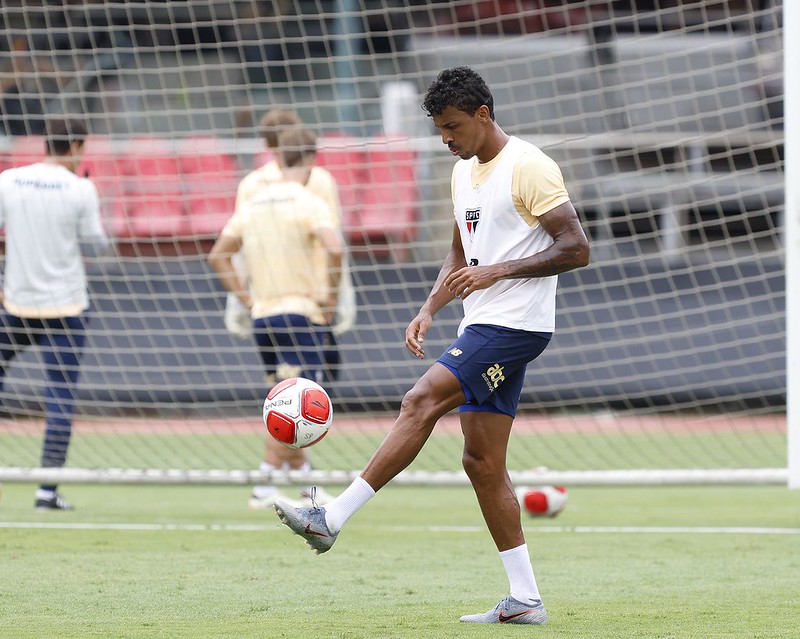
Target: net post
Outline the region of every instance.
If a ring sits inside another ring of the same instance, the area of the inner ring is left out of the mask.
[[[795,72],[800,62],[800,43],[796,38],[784,37],[784,121],[785,143],[785,257],[787,361],[787,436],[788,488],[800,490],[800,334],[800,231],[800,189],[797,184],[800,179],[800,148],[796,142],[800,132],[800,115],[796,112],[800,105],[800,81]],[[784,34],[788,34],[800,27],[800,6],[795,2],[784,2],[783,7]]]

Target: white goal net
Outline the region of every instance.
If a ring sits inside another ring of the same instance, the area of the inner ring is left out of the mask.
[[[229,335],[223,321],[225,294],[205,257],[231,212],[238,181],[267,157],[256,125],[263,114],[276,107],[294,109],[319,136],[319,160],[338,180],[358,311],[353,328],[339,337],[338,378],[325,383],[336,405],[332,432],[309,453],[319,481],[348,481],[385,437],[404,394],[454,338],[460,315],[458,304],[442,310],[426,342],[427,360],[419,363],[403,348],[404,329],[426,297],[449,245],[452,227],[449,181],[453,160],[420,107],[421,95],[442,68],[468,64],[484,77],[494,93],[497,121],[505,131],[533,142],[558,161],[592,245],[592,265],[560,277],[557,331],[547,351],[529,367],[507,462],[517,477],[566,482],[786,481],[786,376],[783,226],[783,126],[781,1],[492,1],[424,2],[405,0],[33,3],[11,0],[0,7],[0,169],[30,163],[42,157],[45,120],[58,115],[82,116],[91,130],[84,167],[97,186],[115,251],[88,264],[92,304],[67,467],[40,470],[46,376],[36,347],[7,363],[0,401],[0,480],[253,482],[263,450],[264,371],[253,340]],[[462,482],[458,417],[447,416],[401,481]]]

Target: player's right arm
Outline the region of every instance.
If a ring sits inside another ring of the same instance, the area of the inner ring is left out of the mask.
[[[457,223],[454,223],[453,236],[450,249],[446,257],[435,282],[427,299],[416,316],[407,327],[405,337],[406,346],[416,357],[423,359],[425,355],[422,345],[426,334],[432,323],[434,315],[456,297],[446,285],[446,281],[451,274],[467,266],[460,234]]]
[[[233,264],[232,256],[240,251],[242,247],[242,237],[235,232],[238,223],[238,219],[235,214],[228,223],[212,248],[207,258],[208,263],[217,275],[220,281],[227,290],[235,294],[245,307],[250,309],[252,305],[252,298],[246,285],[242,280]]]

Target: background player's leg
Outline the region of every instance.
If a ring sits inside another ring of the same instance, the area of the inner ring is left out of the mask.
[[[0,313],[0,390],[2,390],[6,371],[7,364],[16,356],[18,350],[31,345],[31,337],[29,332],[25,330],[24,322],[21,318],[5,313]]]
[[[71,437],[77,383],[79,378],[80,359],[85,341],[85,327],[83,319],[79,317],[68,318],[44,321],[49,335],[40,341],[44,347],[43,357],[47,376],[49,381],[45,400],[45,433],[41,461],[42,467],[62,467],[65,463]],[[39,490],[55,493],[57,486],[53,484],[43,484]]]
[[[279,363],[278,356],[279,345],[275,332],[277,322],[279,331],[285,329],[285,324],[280,317],[257,318],[253,323],[253,333],[265,371],[265,395],[278,380],[277,371]],[[268,435],[265,439],[264,456],[258,470],[267,473],[288,468],[288,464],[292,451],[278,443]],[[249,508],[258,510],[272,507],[276,499],[281,497],[277,487],[272,484],[260,484],[254,486],[248,501]]]

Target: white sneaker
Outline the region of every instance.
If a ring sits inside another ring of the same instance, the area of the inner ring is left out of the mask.
[[[298,507],[302,505],[299,501],[288,499],[277,490],[276,490],[264,495],[260,495],[255,492],[252,493],[248,501],[248,507],[252,510],[263,510],[272,508],[279,499]]]
[[[316,486],[309,486],[301,489],[300,492],[300,504],[305,507],[323,506],[329,503],[336,498],[320,487]]]

